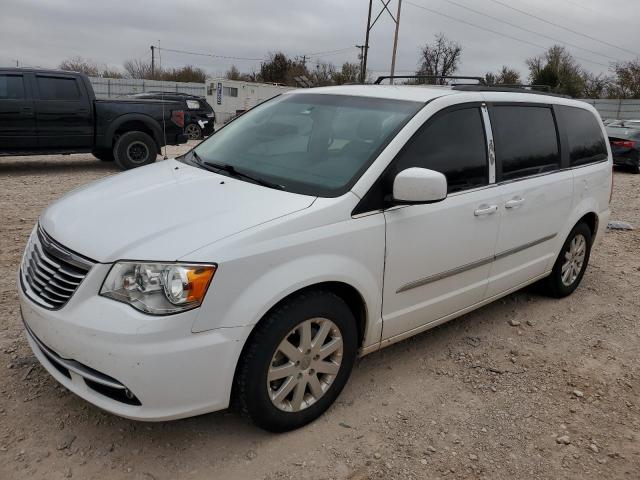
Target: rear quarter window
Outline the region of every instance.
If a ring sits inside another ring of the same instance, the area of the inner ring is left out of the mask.
[[[498,173],[500,180],[512,180],[560,169],[560,156],[557,131],[552,110],[549,106],[509,105],[497,105],[493,106],[491,113],[491,120],[496,148],[496,157],[498,168]]]
[[[606,142],[599,123],[593,113],[587,110],[575,107],[564,107],[558,107],[562,113],[563,122],[567,133],[568,147],[570,154],[570,166],[578,166],[601,161],[606,160],[608,155],[606,146]]]

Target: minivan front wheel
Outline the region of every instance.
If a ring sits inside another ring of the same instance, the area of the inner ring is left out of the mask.
[[[323,290],[312,290],[297,295],[286,300],[266,316],[256,328],[241,358],[236,379],[236,395],[241,407],[258,427],[277,432],[286,431],[301,427],[317,418],[335,401],[348,379],[355,360],[357,348],[357,331],[354,316],[347,304],[339,297],[331,292]]]
[[[592,239],[592,234],[590,229],[585,223],[581,222],[574,227],[566,240],[558,257],[555,263],[551,275],[544,280],[543,284],[547,293],[558,298],[564,297],[570,295],[577,288],[581,281],[587,267],[590,255]]]

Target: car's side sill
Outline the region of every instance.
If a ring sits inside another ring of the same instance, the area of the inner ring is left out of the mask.
[[[443,272],[430,276],[410,282],[400,287],[396,292],[396,294],[400,293],[434,282],[474,269],[492,262],[520,252],[555,238],[557,234],[553,234],[502,252],[490,257],[484,258],[474,262]]]
[[[361,357],[423,332],[486,305],[525,287],[549,275],[552,271],[548,271],[542,274],[517,285],[501,293],[488,298],[482,301],[426,324],[389,338],[382,340],[379,344],[375,344],[367,347],[360,350],[359,355]]]

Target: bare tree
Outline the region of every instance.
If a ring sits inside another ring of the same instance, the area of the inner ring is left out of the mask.
[[[79,56],[77,56],[66,59],[59,64],[59,69],[63,70],[72,71],[76,72],[83,73],[90,76],[98,76],[100,72],[100,68],[96,62]]]
[[[225,74],[225,78],[229,80],[241,80],[242,75],[238,69],[235,65],[232,65],[229,69]]]
[[[98,77],[120,78],[122,77],[122,73],[115,69],[99,64],[96,61],[78,56],[66,59],[59,64],[58,69],[83,73],[90,76]]]
[[[335,72],[332,77],[333,83],[339,85],[349,83],[357,83],[359,79],[360,73],[360,66],[356,63],[344,62],[340,70]]]
[[[589,73],[585,73],[584,78],[584,87],[582,95],[585,98],[606,98],[614,89],[615,83],[611,78],[604,75],[596,75]]]
[[[310,79],[314,86],[326,86],[334,84],[333,77],[335,76],[336,72],[335,66],[330,63],[320,62],[316,64],[316,68],[309,72]]]
[[[616,76],[616,78],[611,87],[610,95],[619,98],[625,98],[640,99],[640,58],[633,61],[623,62],[616,63],[612,68]]]
[[[123,65],[126,72],[126,76],[129,78],[138,79],[153,79],[151,64],[152,63],[134,59],[130,59],[125,61]]]
[[[422,47],[419,59],[419,68],[416,74],[426,76],[449,76],[453,74],[457,71],[461,58],[463,48],[460,44],[447,38],[442,32],[435,35],[435,41],[431,44],[426,44]],[[447,81],[440,79],[428,79],[424,81],[418,83],[439,84],[445,84]]]

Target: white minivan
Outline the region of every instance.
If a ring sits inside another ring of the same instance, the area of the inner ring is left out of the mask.
[[[66,194],[43,212],[29,239],[20,270],[20,303],[29,344],[42,365],[69,390],[103,409],[128,418],[155,421],[191,416],[226,408],[233,401],[262,428],[277,432],[299,427],[318,417],[335,401],[350,375],[355,359],[471,311],[536,281],[556,298],[573,293],[583,277],[594,242],[601,237],[608,221],[612,176],[611,154],[602,123],[592,105],[561,97],[472,86],[439,87],[374,85],[330,87],[287,92],[248,111],[183,156],[112,176]]]

